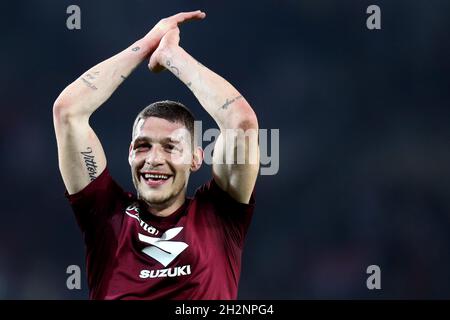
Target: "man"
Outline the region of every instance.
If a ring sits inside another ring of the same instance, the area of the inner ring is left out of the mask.
[[[198,62],[179,46],[179,23],[206,18],[204,12],[197,11],[182,13],[160,20],[148,34],[120,53],[90,69],[63,91],[54,103],[53,116],[58,148],[59,165],[67,194],[85,239],[88,282],[91,299],[236,299],[244,240],[254,208],[253,191],[259,168],[259,150],[257,144],[258,123],[254,111],[237,90],[225,80]],[[148,58],[151,71],[169,70],[191,90],[204,108],[215,120],[222,132],[214,145],[212,179],[197,189],[194,198],[186,198],[186,189],[190,173],[200,169],[204,153],[195,143],[193,128],[194,120],[189,110],[179,103],[170,101],[155,102],[141,111],[134,124],[129,153],[129,162],[137,196],[123,191],[109,174],[105,155],[99,140],[89,124],[89,118],[98,107],[103,104],[139,63]]]

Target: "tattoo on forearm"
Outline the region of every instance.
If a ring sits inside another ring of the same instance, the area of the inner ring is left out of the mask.
[[[174,71],[177,76],[180,76],[180,72],[178,68],[172,65],[171,61],[169,60],[166,61],[166,66]]]
[[[90,180],[93,181],[97,176],[97,165],[94,158],[93,151],[91,147],[87,147],[87,151],[81,152],[84,161],[89,175]]]
[[[87,80],[83,77],[80,79],[90,88],[94,90],[95,90],[99,89],[91,82]]]
[[[230,100],[226,99],[226,102],[219,108],[223,109],[227,109],[229,105],[238,100],[244,97],[241,96],[243,95],[240,95]]]
[[[141,49],[139,48],[141,47],[137,46],[131,49],[131,50],[135,52],[139,51]]]
[[[88,87],[94,90],[95,90],[99,89],[91,82],[94,80],[95,80],[99,73],[99,71],[95,71],[95,72],[85,74],[81,79]]]

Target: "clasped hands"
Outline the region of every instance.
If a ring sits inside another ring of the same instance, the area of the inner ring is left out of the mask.
[[[205,18],[206,14],[199,10],[195,11],[187,12],[182,12],[162,19],[152,28],[150,32],[146,34],[142,40],[148,47],[148,51],[150,56],[148,66],[151,71],[155,72],[159,72],[165,69],[164,64],[164,57],[179,46],[180,35],[179,25],[186,22],[196,20],[201,20]]]

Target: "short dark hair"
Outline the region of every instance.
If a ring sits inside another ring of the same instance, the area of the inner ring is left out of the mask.
[[[187,129],[191,135],[192,142],[196,141],[195,140],[194,133],[194,116],[192,112],[185,106],[179,102],[168,100],[154,102],[149,105],[139,112],[133,124],[132,137],[133,139],[136,127],[138,123],[141,119],[145,119],[149,117],[154,117],[161,118],[167,120],[171,122],[177,122],[183,124]]]

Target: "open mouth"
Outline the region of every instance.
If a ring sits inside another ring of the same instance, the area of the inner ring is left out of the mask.
[[[147,185],[152,186],[158,186],[163,184],[169,180],[172,176],[173,175],[162,173],[140,173],[141,177]]]

